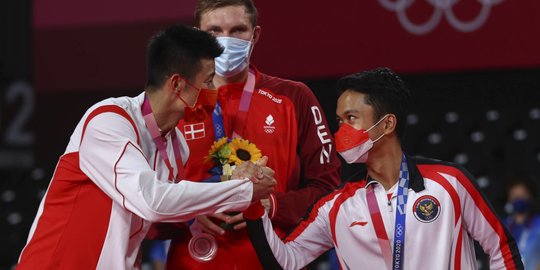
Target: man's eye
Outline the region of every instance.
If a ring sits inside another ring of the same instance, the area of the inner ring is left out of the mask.
[[[208,29],[206,32],[214,36],[218,36],[220,32],[218,29]]]

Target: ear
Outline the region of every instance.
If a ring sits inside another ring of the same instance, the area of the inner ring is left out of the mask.
[[[255,25],[253,36],[253,44],[256,44],[258,41],[260,37],[262,30],[261,26],[257,25],[256,27]]]
[[[174,74],[167,80],[166,85],[167,83],[167,89],[170,89],[172,93],[179,94],[185,87],[185,82],[179,74]]]
[[[393,114],[389,114],[384,121],[384,124],[385,134],[389,134],[395,131],[397,124],[397,119],[395,115]]]

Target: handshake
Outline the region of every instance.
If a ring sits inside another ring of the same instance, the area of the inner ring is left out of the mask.
[[[268,156],[263,156],[260,160],[255,163],[249,162],[244,162],[235,168],[232,174],[232,179],[236,179],[249,178],[253,183],[253,191],[252,202],[257,202],[263,199],[267,199],[274,190],[276,184],[276,180],[274,178],[274,171],[270,168],[266,166],[268,160]]]
[[[268,160],[268,156],[263,156],[260,160],[255,163],[248,161],[244,162],[236,167],[231,176],[232,179],[238,179],[249,178],[253,183],[253,193],[251,203],[257,203],[263,200],[269,205],[268,199],[271,193],[273,193],[276,183],[273,170],[266,166]],[[198,229],[216,236],[225,234],[225,231],[222,225],[224,223],[226,227],[232,226],[235,231],[246,227],[246,223],[244,221],[243,213],[241,212],[233,215],[222,213],[217,213],[206,216],[198,216],[196,219],[199,227],[194,227]],[[191,229],[195,228],[191,225]]]

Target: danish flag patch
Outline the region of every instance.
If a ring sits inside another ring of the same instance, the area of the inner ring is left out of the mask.
[[[184,131],[185,139],[188,140],[193,140],[203,138],[205,137],[205,127],[204,123],[198,123],[194,124],[184,125]]]

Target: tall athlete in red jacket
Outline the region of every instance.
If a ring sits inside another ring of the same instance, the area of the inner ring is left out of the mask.
[[[256,144],[263,154],[269,157],[268,166],[275,169],[276,191],[266,205],[271,214],[271,218],[278,234],[282,235],[290,230],[303,216],[307,210],[320,196],[329,192],[339,185],[339,161],[336,155],[332,136],[323,113],[316,98],[307,86],[301,83],[270,76],[260,72],[254,67],[249,65],[249,57],[254,45],[260,37],[261,29],[257,24],[257,12],[251,0],[202,0],[197,2],[196,19],[201,29],[214,35],[225,49],[224,53],[216,59],[216,75],[213,82],[219,90],[217,99],[222,116],[218,118],[215,110],[213,116],[199,122],[181,122],[178,127],[184,133],[192,154],[188,162],[188,178],[193,179],[205,178],[210,165],[203,162],[212,143],[223,127],[226,136],[231,137],[234,133]],[[217,235],[218,249],[216,258],[210,262],[199,263],[191,258],[186,249],[191,236],[187,231],[172,242],[169,252],[168,269],[258,269],[260,265],[244,229],[245,223],[235,226],[235,230],[224,231],[218,226],[222,219],[231,223],[244,221],[241,214],[230,219],[224,214],[213,215],[215,223],[207,217],[200,217],[196,220],[207,231]],[[216,124],[216,119],[222,119],[223,125]]]

